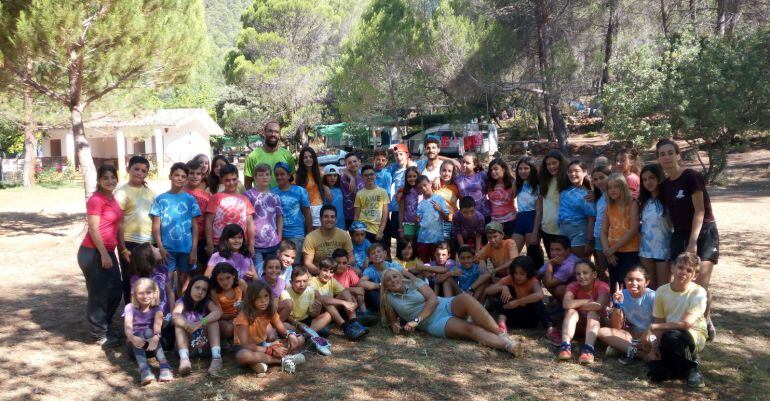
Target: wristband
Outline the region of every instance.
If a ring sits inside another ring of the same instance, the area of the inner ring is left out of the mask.
[[[129,253],[130,255],[130,251],[127,249],[123,249],[121,252],[121,254],[124,254]]]
[[[202,326],[206,326],[208,325],[208,321],[207,321],[206,317],[202,317],[200,321]]]
[[[622,304],[618,303],[618,302],[613,300],[612,303],[612,308],[615,309],[622,309]]]

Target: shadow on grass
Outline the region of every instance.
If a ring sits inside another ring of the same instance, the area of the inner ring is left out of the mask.
[[[741,265],[745,266],[765,269],[770,268],[764,261],[762,256],[770,254],[770,242],[767,237],[760,232],[752,231],[740,231],[741,227],[730,227],[726,228],[717,226],[720,232],[720,258],[724,258],[728,257],[736,261]],[[720,268],[717,264],[716,269]]]
[[[7,237],[19,237],[28,235],[43,234],[58,237],[66,236],[66,234],[61,230],[70,225],[83,220],[83,215],[79,213],[59,213],[43,214],[28,212],[0,212],[0,235]]]

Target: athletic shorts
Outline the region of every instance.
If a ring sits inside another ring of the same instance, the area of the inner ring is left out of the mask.
[[[719,250],[719,237],[716,222],[704,222],[702,226],[701,230],[697,239],[697,254],[702,261],[709,261],[714,264],[718,264]],[[678,230],[674,230],[671,236],[671,256],[674,261],[677,256],[686,250],[689,240],[691,231]]]
[[[168,254],[166,266],[169,273],[173,272],[176,270],[178,270],[185,273],[193,271],[197,266],[189,264],[189,253],[179,252],[168,252]]]
[[[523,236],[532,232],[534,227],[534,222],[536,214],[536,211],[532,210],[533,211],[528,211],[518,212],[516,216],[514,228],[514,234],[517,234]]]

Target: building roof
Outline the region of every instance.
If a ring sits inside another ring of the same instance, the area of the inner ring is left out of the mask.
[[[133,128],[178,127],[196,119],[200,121],[210,135],[216,136],[220,136],[224,134],[223,130],[211,117],[205,109],[163,109],[138,113],[132,117],[120,117],[112,115],[107,115],[90,119],[84,123],[85,129],[94,129],[103,133],[99,136],[109,135],[111,131],[120,128]],[[65,130],[69,131],[71,127],[66,127]]]

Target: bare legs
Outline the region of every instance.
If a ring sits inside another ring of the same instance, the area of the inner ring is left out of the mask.
[[[566,309],[562,329],[562,341],[566,343],[570,343],[575,334],[576,327],[580,319],[580,315],[576,309]],[[592,311],[587,313],[586,318],[586,323],[585,344],[592,346],[594,346],[596,341],[597,335],[600,327],[599,316],[597,312]]]

